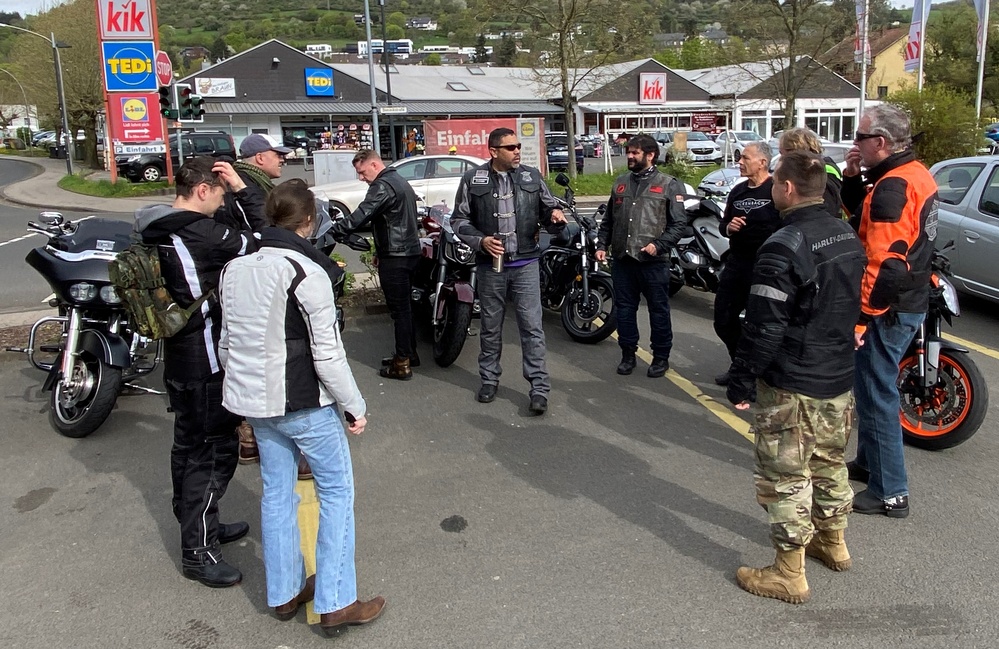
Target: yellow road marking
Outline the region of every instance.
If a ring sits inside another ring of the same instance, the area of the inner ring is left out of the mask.
[[[999,360],[999,352],[988,347],[983,346],[968,340],[957,337],[947,333],[943,334],[943,338],[961,345],[985,355],[993,358]]]
[[[720,403],[705,393],[692,382],[679,374],[671,368],[665,375],[671,382],[699,403],[724,423],[751,442],[754,441],[749,424],[737,415],[726,405]],[[636,352],[636,356],[640,358],[645,362],[651,364],[654,356],[640,347]],[[612,335],[614,339],[619,340],[616,330]]]

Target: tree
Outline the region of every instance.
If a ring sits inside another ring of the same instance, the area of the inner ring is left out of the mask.
[[[479,63],[488,63],[490,59],[490,56],[486,49],[486,43],[485,34],[480,33],[477,40],[474,58],[474,62]]]
[[[535,33],[540,36],[550,35],[546,45],[545,68],[535,69],[535,78],[539,85],[558,97],[562,107],[568,143],[574,142],[574,112],[577,90],[584,81],[592,81],[599,73],[600,66],[613,60],[619,53],[612,47],[590,48],[590,44],[606,38],[618,29],[617,24],[631,23],[629,17],[647,11],[649,5],[640,1],[624,5],[608,0],[561,0],[554,4],[546,0],[487,0],[486,8],[496,14],[509,16],[512,11],[514,20],[521,22],[526,17]],[[576,172],[575,165],[569,164],[568,171],[570,178],[575,178]],[[479,24],[488,22],[480,17]]]
[[[387,17],[386,21],[387,25],[396,25],[404,30],[406,28],[407,20],[406,16],[401,12],[391,12]]]
[[[430,66],[442,66],[442,61],[441,57],[439,53],[434,52],[429,54],[425,57],[423,61],[423,65]]]
[[[908,113],[911,121],[911,130],[913,134],[923,133],[914,145],[916,155],[928,166],[945,159],[973,155],[982,140],[982,135],[976,119],[973,98],[963,92],[955,91],[944,85],[926,83],[920,93],[912,86],[888,96],[887,101],[900,107]]]
[[[93,3],[79,0],[71,3],[60,5],[40,15],[31,24],[31,30],[44,34],[54,33],[57,41],[70,46],[60,49],[64,82],[67,114],[71,135],[82,129],[85,133],[84,154],[88,165],[97,167],[96,134],[96,117],[104,108],[101,70],[97,62],[101,61],[97,41],[95,7]],[[59,114],[51,45],[30,34],[19,34],[18,46],[14,51],[14,61],[25,73],[23,84],[39,108],[39,112],[48,116],[54,116]]]
[[[405,32],[404,28],[394,24],[388,24],[386,28],[386,33],[388,40],[394,40],[401,39],[405,38]]]
[[[495,52],[496,56],[496,65],[503,67],[513,67],[517,54],[516,43],[510,35],[504,35],[501,40],[499,46]]]
[[[814,63],[839,40],[836,35],[836,13],[822,0],[735,0],[731,5],[733,14],[741,17],[741,32],[751,49],[757,52],[765,65],[762,74],[759,66],[744,66],[743,71],[770,86],[766,89],[784,108],[784,124],[795,124],[796,98],[807,85],[810,78],[822,68]]]
[[[943,7],[931,14],[926,34],[924,69],[926,83],[938,83],[957,92],[969,91],[977,88],[978,82],[977,48],[975,38],[967,36],[976,34],[977,17],[973,8],[964,4]],[[999,81],[994,72],[999,64],[999,41],[993,32],[990,36],[987,46],[985,72],[985,81],[983,87],[983,103],[999,106]]]

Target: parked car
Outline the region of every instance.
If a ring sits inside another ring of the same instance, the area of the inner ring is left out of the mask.
[[[54,144],[55,135],[55,131],[49,130],[44,131],[40,131],[34,134],[31,138],[31,146],[42,146],[41,141],[50,141]]]
[[[566,132],[552,132],[545,135],[548,172],[567,170],[569,163],[567,136]],[[584,163],[584,151],[583,146],[579,138],[575,138],[575,161],[577,173],[583,173]]]
[[[999,302],[999,266],[994,262],[999,256],[999,156],[978,156],[944,160],[932,166],[930,170],[938,186],[939,208],[935,245],[939,250],[953,240],[955,247],[946,254],[950,260],[954,283],[959,290]]]
[[[756,133],[751,131],[736,131],[726,130],[719,134],[715,142],[721,149],[724,158],[727,152],[737,162],[741,156],[742,152],[746,145],[752,142],[765,141],[762,137]]]
[[[210,156],[231,162],[236,160],[236,150],[231,136],[227,133],[219,131],[212,132],[192,132],[183,134],[182,143],[184,162],[196,156]],[[119,176],[127,178],[133,182],[157,182],[166,175],[166,159],[164,153],[147,153],[149,154],[116,155],[115,159]],[[178,169],[181,165],[179,155],[177,134],[169,136],[169,144],[173,169]]]
[[[704,176],[698,186],[698,194],[725,198],[735,185],[746,179],[740,176],[740,172],[737,166],[730,166],[711,172]],[[842,172],[846,165],[845,157],[852,145],[847,144],[829,144],[823,144],[823,156],[830,158]],[[781,156],[775,152],[770,165],[770,171],[775,170]]]
[[[720,163],[722,159],[721,149],[705,133],[697,131],[675,131],[671,132],[658,132],[652,135],[660,145],[660,162],[667,165],[680,155],[686,158],[695,165],[707,165]],[[686,135],[686,151],[681,153],[676,148],[676,134],[681,132]]]
[[[413,188],[417,195],[423,199],[426,205],[444,204],[453,207],[461,177],[467,171],[485,163],[483,159],[474,156],[462,155],[424,155],[401,159],[389,165],[397,171]],[[315,186],[311,189],[317,196],[322,195],[329,199],[331,207],[335,207],[345,214],[353,212],[365,197],[369,186],[362,180],[349,180]]]
[[[986,127],[985,132],[985,136],[989,139],[995,142],[999,142],[999,123],[993,123]]]

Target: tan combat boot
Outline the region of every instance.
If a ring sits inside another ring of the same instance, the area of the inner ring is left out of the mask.
[[[737,572],[737,582],[741,588],[755,595],[777,599],[794,604],[802,604],[810,599],[810,591],[805,577],[804,562],[804,547],[789,551],[777,550],[776,558],[773,565],[760,569],[745,567],[740,567]]]
[[[844,540],[844,530],[817,530],[805,551],[806,555],[817,559],[830,569],[836,571],[847,571],[853,564]]]

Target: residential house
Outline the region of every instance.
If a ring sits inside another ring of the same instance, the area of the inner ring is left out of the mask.
[[[866,97],[882,100],[890,94],[899,90],[905,85],[914,86],[916,82],[916,74],[904,72],[904,53],[908,35],[907,26],[874,31],[869,34],[869,42],[871,53],[871,61],[867,68]],[[822,60],[828,67],[859,87],[861,80],[861,65],[855,61],[855,40],[851,35],[823,54]]]

